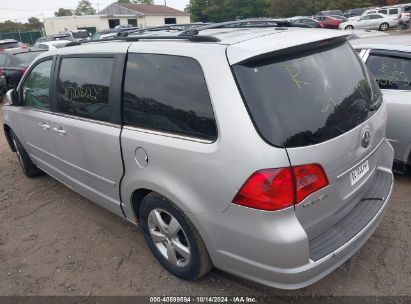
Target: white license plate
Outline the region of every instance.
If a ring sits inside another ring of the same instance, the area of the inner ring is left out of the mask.
[[[355,168],[350,174],[351,186],[352,186],[358,182],[362,177],[366,175],[366,174],[369,170],[369,167],[368,160],[367,160]]]

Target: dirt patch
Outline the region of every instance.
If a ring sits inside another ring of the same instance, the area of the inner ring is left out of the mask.
[[[145,295],[411,295],[411,240],[410,236],[411,214],[411,176],[397,176],[389,210],[381,225],[372,237],[357,254],[331,274],[310,287],[295,291],[284,291],[266,287],[233,277],[216,269],[195,283],[180,280],[166,272],[156,261],[150,252],[139,229],[94,204],[48,176],[30,179],[23,176],[16,157],[8,148],[4,135],[0,133],[0,295],[90,295]]]

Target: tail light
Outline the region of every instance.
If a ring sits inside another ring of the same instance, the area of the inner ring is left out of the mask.
[[[27,70],[27,67],[22,67],[24,68],[20,68],[19,70],[22,76],[23,75],[24,75]]]
[[[302,201],[309,195],[328,185],[328,180],[323,169],[320,165],[316,164],[306,165],[293,167],[293,172],[295,177],[296,185],[295,184],[296,190],[296,203],[300,203]]]
[[[300,202],[310,194],[328,185],[328,180],[321,166],[317,164],[306,165],[275,169],[267,169],[258,171],[251,176],[242,187],[233,200],[234,204],[261,210],[273,211],[283,209],[291,206]]]

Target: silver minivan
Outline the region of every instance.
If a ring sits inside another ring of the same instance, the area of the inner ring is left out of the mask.
[[[367,240],[379,225],[387,208],[393,184],[393,150],[385,137],[387,111],[377,84],[341,32],[291,28],[222,28],[215,24],[179,36],[133,37],[119,38],[115,41],[92,42],[44,53],[29,68],[16,90],[8,93],[9,104],[4,107],[4,130],[12,151],[16,152],[25,174],[32,177],[44,172],[103,207],[135,224],[139,223],[149,247],[163,267],[180,278],[192,280],[204,275],[213,266],[241,277],[274,287],[288,289],[300,288],[316,282],[350,258]]]

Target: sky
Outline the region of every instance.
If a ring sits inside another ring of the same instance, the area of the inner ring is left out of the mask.
[[[41,19],[44,17],[50,17],[54,16],[54,12],[60,7],[72,9],[76,7],[79,0],[12,0],[14,1],[0,0],[0,23],[9,20],[23,22],[27,21],[27,18],[33,16]],[[183,10],[190,0],[154,0],[154,4],[160,4],[164,5],[165,1],[168,6],[181,10]],[[90,0],[96,10],[101,9],[116,1],[114,0]]]

